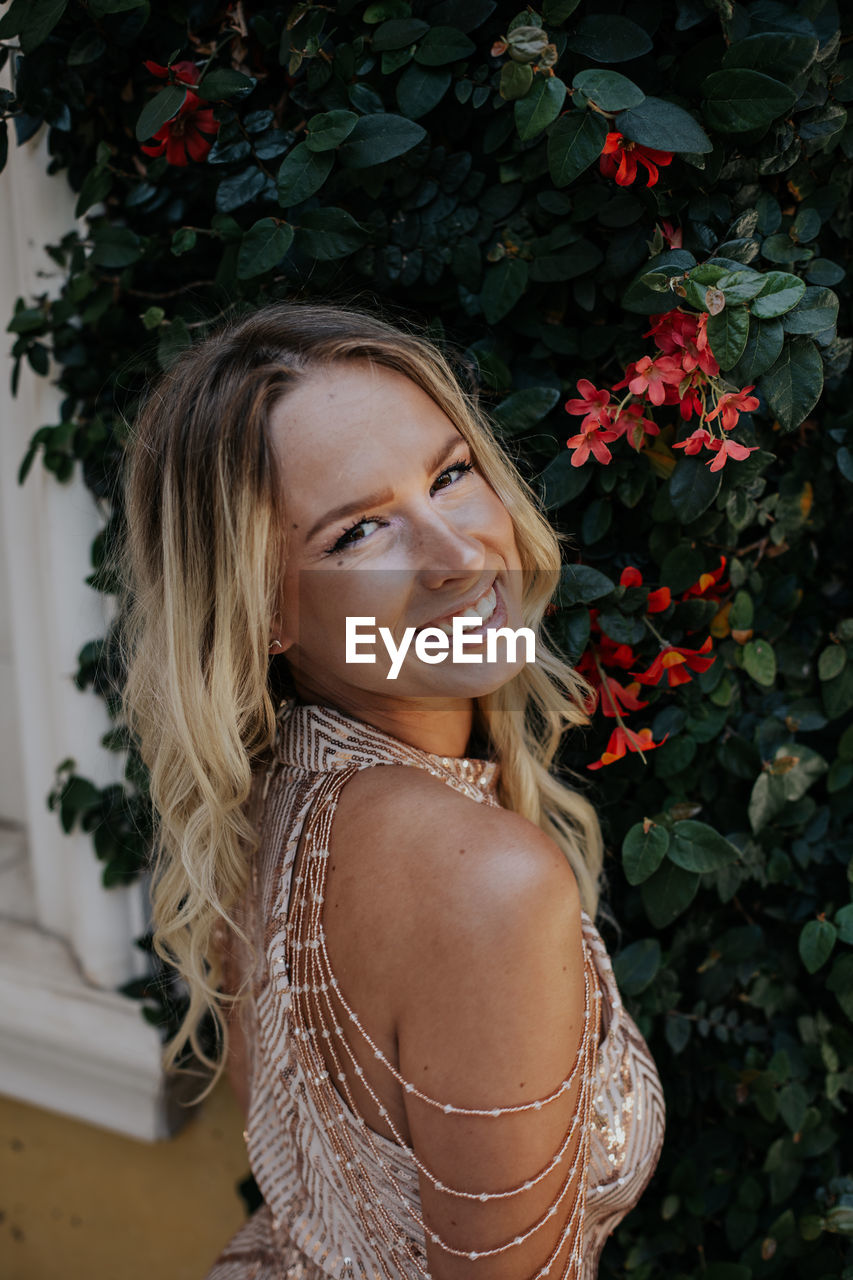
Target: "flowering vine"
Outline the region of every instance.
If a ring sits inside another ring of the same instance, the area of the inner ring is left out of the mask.
[[[708,313],[690,312],[677,308],[653,317],[652,326],[643,336],[653,338],[658,354],[644,356],[628,365],[623,378],[610,388],[596,388],[588,379],[580,379],[576,385],[581,396],[567,400],[564,407],[570,415],[582,416],[580,431],[566,440],[575,468],[584,465],[591,455],[605,466],[613,459],[608,445],[623,436],[637,452],[645,446],[648,437],[659,434],[659,427],[645,412],[676,405],[684,423],[699,418],[689,435],[672,446],[691,456],[707,450],[712,456],[707,463],[712,471],[719,471],[729,460],[742,461],[758,446],[746,446],[730,436],[741,415],[759,407],[751,385],[739,390],[728,387],[720,378],[720,367],[710,347],[707,332]],[[620,400],[613,394],[627,388],[626,394]]]
[[[629,753],[635,753],[645,760],[645,753],[663,745],[668,735],[655,742],[652,728],[633,729],[626,724],[626,716],[646,708],[650,704],[639,696],[644,688],[655,688],[662,684],[669,690],[690,682],[695,675],[705,673],[715,661],[712,638],[709,634],[697,649],[673,644],[664,639],[651,619],[652,615],[670,613],[673,604],[698,599],[719,602],[728,588],[728,582],[721,581],[727,561],[722,556],[717,570],[703,574],[674,601],[669,586],[648,590],[644,603],[643,621],[648,634],[657,641],[659,648],[653,660],[642,671],[643,660],[632,645],[615,641],[602,629],[599,609],[590,608],[590,640],[577,665],[578,671],[585,676],[593,691],[587,710],[591,716],[597,713],[616,722],[601,757],[586,766],[592,771],[620,761]],[[638,568],[629,564],[620,574],[619,586],[626,589],[644,588],[644,579]]]
[[[145,154],[155,157],[165,154],[168,165],[185,166],[192,160],[197,162],[206,159],[220,126],[207,102],[192,91],[192,87],[198,84],[200,77],[199,69],[191,61],[183,60],[166,67],[149,60],[143,64],[158,79],[167,79],[173,84],[187,87],[184,100],[175,116],[165,122],[153,135],[153,143],[140,148]]]

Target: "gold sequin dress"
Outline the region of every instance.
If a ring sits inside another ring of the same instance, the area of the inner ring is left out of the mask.
[[[495,806],[499,764],[491,759],[444,757],[425,752],[331,707],[289,699],[280,707],[270,765],[257,773],[248,811],[262,834],[248,890],[238,913],[260,956],[243,1016],[251,1056],[249,1117],[245,1134],[250,1166],[265,1201],[219,1255],[205,1280],[423,1280],[429,1276],[418,1176],[430,1174],[411,1148],[372,1129],[358,1113],[343,1069],[334,1083],[317,1046],[320,1035],[356,1064],[367,1052],[382,1062],[406,1089],[413,1090],[371,1040],[337,982],[329,962],[321,919],[331,825],[340,791],[355,771],[383,763],[423,768],[474,801]],[[560,1277],[547,1264],[536,1274],[546,1280],[594,1280],[605,1238],[639,1199],[657,1164],[663,1139],[664,1107],[659,1077],[643,1037],[622,1004],[604,944],[591,919],[582,913],[587,1016],[572,1073],[552,1095],[527,1104],[471,1114],[494,1115],[548,1104],[581,1075],[574,1160],[558,1200],[568,1191],[571,1210],[561,1242],[574,1232],[574,1245]],[[414,1091],[442,1110],[467,1110]],[[541,1176],[554,1167],[568,1147],[571,1132]],[[511,1250],[511,1239],[492,1252]]]

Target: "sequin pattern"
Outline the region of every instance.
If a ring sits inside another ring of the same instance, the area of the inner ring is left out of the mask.
[[[417,1175],[429,1174],[410,1147],[370,1128],[359,1114],[341,1069],[335,1086],[317,1049],[317,1037],[331,1035],[356,1065],[353,1049],[366,1042],[405,1088],[413,1088],[386,1061],[344,999],[329,963],[321,920],[329,837],[338,794],[355,771],[381,763],[406,764],[425,769],[473,800],[497,806],[498,763],[491,760],[437,756],[413,747],[333,708],[288,700],[280,707],[272,761],[256,777],[249,809],[263,836],[241,912],[259,953],[243,1021],[252,1053],[250,1110],[246,1133],[250,1164],[265,1201],[219,1256],[205,1280],[415,1280],[429,1277]],[[659,1078],[645,1042],[621,1002],[606,949],[591,919],[582,914],[587,995],[584,1032],[573,1072],[561,1088],[581,1073],[576,1153],[559,1198],[565,1195],[576,1244],[559,1280],[594,1280],[605,1239],[641,1195],[655,1168],[663,1139],[664,1110]],[[307,850],[293,873],[301,840]],[[548,1264],[538,1275],[557,1280]],[[548,1105],[548,1097],[520,1107]]]

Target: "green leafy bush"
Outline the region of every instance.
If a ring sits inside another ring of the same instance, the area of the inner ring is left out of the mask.
[[[555,639],[599,690],[593,730],[568,746],[565,764],[592,779],[609,846],[609,899],[623,931],[605,925],[621,987],[657,1058],[668,1096],[668,1136],[655,1182],[606,1247],[601,1275],[719,1280],[852,1276],[853,1189],[849,1137],[853,1066],[853,839],[853,608],[845,527],[853,480],[848,337],[836,335],[840,303],[848,331],[853,62],[834,0],[551,0],[520,12],[489,0],[275,5],[179,0],[12,0],[0,17],[3,57],[16,37],[14,89],[0,100],[21,142],[47,123],[52,171],[66,170],[88,231],[71,231],[50,252],[66,273],[60,297],[20,299],[10,325],[14,356],[62,387],[61,422],[39,428],[21,468],[22,481],[36,456],[62,481],[80,464],[93,494],[111,503],[125,427],[144,381],[220,318],[283,295],[375,296],[430,323],[462,358],[507,448],[540,492],[554,523],[576,539],[549,624]],[[63,762],[53,798],[67,830],[78,820],[92,833],[109,884],[132,878],[144,858],[144,774],[131,746],[124,798],[95,788]],[[109,640],[83,650],[78,681],[108,691]],[[93,585],[109,591],[102,550],[121,514],[117,506],[94,550]],[[128,746],[118,726],[108,745]]]

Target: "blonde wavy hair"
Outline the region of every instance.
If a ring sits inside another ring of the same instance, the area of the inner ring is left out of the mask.
[[[270,662],[268,641],[287,553],[285,515],[269,427],[271,411],[302,379],[333,362],[363,358],[405,374],[437,403],[469,444],[476,464],[511,514],[524,573],[523,624],[535,630],[537,657],[502,688],[475,701],[475,718],[500,763],[500,802],[542,828],[560,846],[576,874],[584,907],[594,917],[602,859],[601,832],[591,803],[550,771],[565,729],[586,724],[587,684],[547,643],[540,624],[560,578],[560,539],[540,510],[539,500],[496,441],[473,390],[465,390],[448,355],[409,321],[391,322],[359,305],[290,301],[268,305],[229,325],[187,352],[152,387],[128,440],[124,481],[125,530],[117,566],[121,590],[118,632],[124,655],[123,711],[148,771],[155,822],[152,881],[153,947],[185,980],[189,998],[184,1020],[164,1049],[164,1066],[171,1071],[190,1049],[213,1075],[202,1098],[220,1076],[228,1049],[227,1005],[239,996],[222,991],[222,961],[215,934],[224,927],[246,938],[228,913],[245,889],[251,857],[260,840],[246,813],[253,776],[269,757],[281,687],[276,677],[286,656]],[[212,1058],[202,1043],[200,1024],[212,1012],[217,1054]]]

